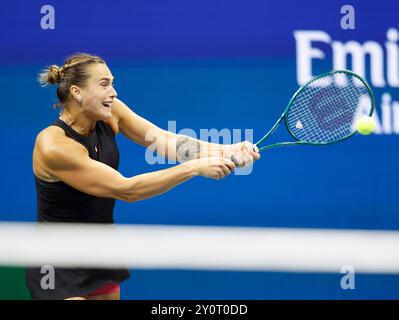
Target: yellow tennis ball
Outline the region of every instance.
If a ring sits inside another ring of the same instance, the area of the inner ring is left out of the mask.
[[[356,121],[356,129],[360,134],[364,135],[368,135],[372,133],[375,129],[375,124],[374,119],[368,116],[363,116]]]

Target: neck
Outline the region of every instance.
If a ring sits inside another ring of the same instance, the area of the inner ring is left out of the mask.
[[[96,125],[96,121],[89,118],[84,114],[80,108],[73,107],[69,105],[64,108],[61,112],[59,118],[65,122],[69,126],[77,132],[82,135],[87,136],[92,132]]]

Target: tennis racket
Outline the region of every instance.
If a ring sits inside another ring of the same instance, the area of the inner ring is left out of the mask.
[[[370,87],[364,79],[358,75],[350,71],[344,70],[333,71],[319,75],[298,89],[293,96],[281,116],[274,125],[256,144],[260,151],[278,147],[300,145],[327,145],[343,141],[356,134],[355,121],[361,116],[367,115],[372,116],[375,104],[373,92]],[[288,132],[294,140],[266,145],[264,143],[272,134],[283,120]]]

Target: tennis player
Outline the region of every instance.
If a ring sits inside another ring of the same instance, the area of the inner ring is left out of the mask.
[[[238,166],[243,166],[260,158],[257,147],[247,141],[231,145],[213,144],[163,130],[135,113],[121,101],[116,98],[117,94],[113,86],[114,77],[104,61],[99,57],[86,54],[76,54],[66,59],[64,66],[53,65],[40,74],[39,79],[42,85],[56,85],[58,101],[57,106],[61,108],[60,116],[54,123],[40,132],[37,136],[33,153],[33,169],[35,177],[39,222],[94,223],[114,224],[113,213],[115,199],[131,202],[142,200],[161,194],[190,179],[197,176],[219,179],[226,177]],[[44,275],[39,268],[28,268],[26,274],[27,285],[34,299],[81,299],[116,300],[120,298],[120,283],[129,277],[129,270],[92,269],[78,268],[55,268],[53,289],[42,285]],[[180,162],[176,166],[163,170],[143,174],[132,177],[124,177],[118,172],[119,156],[115,136],[120,132],[135,143],[151,148],[165,157]]]

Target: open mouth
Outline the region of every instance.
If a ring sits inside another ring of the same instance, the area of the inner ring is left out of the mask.
[[[112,102],[103,102],[103,104],[102,102],[103,106],[109,108],[111,106]]]

